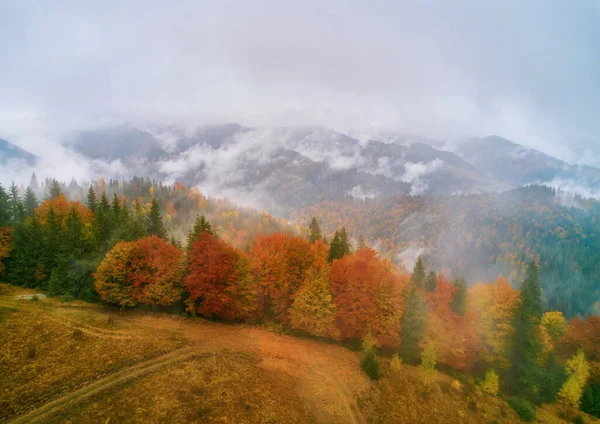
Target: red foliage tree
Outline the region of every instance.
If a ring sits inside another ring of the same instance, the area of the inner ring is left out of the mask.
[[[596,316],[590,316],[585,321],[578,318],[574,318],[569,322],[566,334],[561,340],[561,343],[566,344],[573,345],[583,349],[588,356],[593,359],[600,359],[600,317]]]
[[[0,274],[5,268],[2,260],[8,257],[12,249],[11,229],[7,227],[0,227]]]
[[[192,244],[188,259],[189,263],[189,273],[185,281],[185,288],[189,292],[188,309],[191,309],[204,316],[231,320],[251,318],[256,315],[257,307],[257,292],[253,277],[251,273],[249,260],[244,253],[232,247],[223,241],[214,237],[210,233],[202,232]]]
[[[42,224],[46,224],[48,213],[52,208],[57,217],[57,221],[63,225],[64,225],[70,213],[71,207],[75,207],[79,216],[80,220],[83,224],[90,222],[93,218],[93,213],[89,208],[77,201],[67,201],[65,196],[63,193],[58,197],[44,201],[34,212]]]
[[[377,346],[395,347],[399,345],[400,339],[400,323],[403,310],[404,296],[410,277],[398,275],[390,261],[380,259],[375,251],[366,247],[353,254],[334,261],[331,268],[331,287],[337,308],[336,323],[342,339],[361,339],[370,333],[374,339]]]
[[[95,280],[95,288],[103,301],[114,304],[121,306],[119,307],[134,306],[137,304],[137,299],[133,293],[133,286],[129,278],[129,274],[134,254],[134,250],[136,246],[136,242],[119,242],[107,253],[94,274]]]

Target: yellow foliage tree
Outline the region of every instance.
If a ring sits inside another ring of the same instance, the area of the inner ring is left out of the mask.
[[[390,368],[394,371],[400,371],[401,367],[402,361],[398,354],[396,352],[392,357],[390,364]]]
[[[483,381],[480,386],[483,391],[493,396],[497,396],[499,389],[499,377],[495,370],[491,369],[486,372],[485,377]]]
[[[557,341],[566,333],[567,327],[567,322],[562,312],[558,311],[549,311],[544,313],[542,317],[541,324],[545,327],[553,342]]]
[[[568,377],[557,395],[558,404],[561,405],[566,416],[573,411],[578,409],[580,400],[590,372],[589,365],[585,357],[584,351],[580,349],[575,355],[566,362],[565,367]]]

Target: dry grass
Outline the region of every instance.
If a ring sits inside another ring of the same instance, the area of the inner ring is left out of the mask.
[[[186,344],[182,337],[172,332],[154,330],[118,322],[111,327],[108,322],[108,315],[97,306],[79,302],[63,304],[51,298],[43,301],[15,300],[16,295],[29,293],[27,291],[0,284],[0,421],[4,421],[16,414],[67,392],[130,364],[152,357]]]

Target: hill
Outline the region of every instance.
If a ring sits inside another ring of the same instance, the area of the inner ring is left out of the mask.
[[[337,345],[282,335],[260,328],[212,323],[200,319],[192,320],[131,311],[123,315],[86,302],[63,303],[50,299],[35,302],[15,298],[30,292],[0,284],[0,340],[3,344],[0,380],[8,395],[3,396],[0,421],[18,423],[63,422],[83,423],[100,422],[156,422],[164,420],[174,423],[205,422],[288,423],[351,423],[407,421],[413,423],[445,422],[450,423],[514,423],[520,421],[503,400],[476,391],[472,379],[460,381],[439,372],[431,392],[422,392],[422,378],[417,368],[410,365],[402,365],[400,371],[390,370],[387,358],[382,358],[384,374],[379,383],[370,382],[359,368],[359,354]],[[539,423],[564,423],[553,405],[543,405],[537,413]],[[584,422],[593,424],[599,421],[587,415]]]
[[[36,160],[36,156],[14,145],[3,139],[0,139],[0,165],[8,164],[14,161],[19,161],[29,165],[33,165]]]
[[[326,202],[305,208],[294,216],[298,222],[307,222],[315,215],[328,235],[343,226],[357,238],[361,236],[385,256],[410,268],[419,253],[436,269],[446,269],[446,273],[454,277],[463,276],[471,283],[494,280],[500,272],[508,277],[516,288],[520,282],[525,265],[530,260],[539,260],[545,299],[549,308],[562,310],[567,316],[594,314],[600,314],[600,293],[597,282],[600,277],[600,234],[597,224],[600,214],[600,204],[592,199],[587,200],[546,187],[532,186],[497,194],[449,196],[398,196],[361,201],[354,199]]]

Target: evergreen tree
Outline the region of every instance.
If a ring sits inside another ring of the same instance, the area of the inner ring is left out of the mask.
[[[96,211],[97,205],[97,201],[96,194],[92,186],[91,184],[88,190],[86,205],[94,214]]]
[[[54,199],[60,197],[61,194],[63,194],[60,184],[56,179],[53,179],[50,184],[48,196],[48,199]]]
[[[110,205],[106,192],[103,192],[99,203],[97,204],[97,208],[99,209],[103,209],[107,214],[110,209]]]
[[[423,338],[427,325],[427,305],[423,296],[417,288],[413,285],[405,304],[405,309],[401,323],[401,342],[399,352],[402,357],[408,361],[415,362],[420,358],[419,344]]]
[[[30,287],[36,287],[40,275],[40,271],[43,271],[43,256],[45,252],[42,228],[37,218],[34,214],[32,218],[20,223],[16,228],[13,234],[14,240],[14,249],[10,258],[10,263],[8,276],[11,283],[15,285]]]
[[[119,221],[121,216],[122,208],[119,201],[118,196],[116,193],[114,193],[112,202],[111,207],[111,218],[115,226],[119,225]]]
[[[314,243],[317,241],[322,239],[322,234],[320,226],[316,218],[312,217],[311,221],[309,224],[308,230],[309,240],[310,243]]]
[[[0,227],[9,225],[11,222],[11,216],[10,197],[1,183],[0,186]]]
[[[541,385],[543,377],[543,370],[538,360],[543,349],[539,326],[542,313],[541,306],[541,291],[538,267],[534,263],[530,263],[527,269],[524,281],[521,288],[520,297],[513,318],[513,331],[509,354],[509,361],[512,366],[510,371],[509,386],[514,394],[524,397],[534,402],[539,402],[541,398]]]
[[[183,247],[181,241],[177,239],[173,236],[171,236],[170,241],[171,244],[181,250],[183,249]]]
[[[436,290],[437,286],[437,276],[436,272],[432,270],[428,273],[424,283],[424,287],[426,291],[430,292],[434,292]]]
[[[100,202],[96,206],[96,218],[94,222],[94,232],[96,240],[101,250],[104,250],[114,228],[113,224],[111,221],[111,214],[109,202],[105,192],[101,196]]]
[[[451,308],[456,314],[460,316],[464,316],[466,311],[466,307],[467,287],[464,278],[458,278],[452,283],[456,288],[451,304]]]
[[[340,236],[340,244],[342,253],[342,257],[344,256],[352,253],[352,247],[349,242],[347,233],[345,227],[342,227],[339,234]]]
[[[192,244],[201,233],[207,233],[215,236],[214,232],[211,225],[204,215],[200,215],[196,217],[195,223],[193,227],[188,234],[187,239],[186,249],[189,251],[191,248]]]
[[[10,199],[9,200],[10,209],[11,217],[11,221],[15,224],[21,221],[24,217],[25,213],[19,194],[18,189],[14,181],[13,181],[9,190]]]
[[[33,173],[30,180],[29,186],[36,196],[37,196],[40,189],[39,184],[37,177],[35,173]]]
[[[423,259],[419,256],[414,266],[412,276],[412,281],[415,286],[421,288],[423,287],[425,278],[425,269],[422,260]]]
[[[62,237],[61,224],[59,218],[55,212],[54,208],[50,208],[46,216],[46,224],[42,228],[44,242],[43,257],[44,270],[45,269],[47,273],[51,273],[57,265],[61,256],[64,251],[64,245],[62,242]]]
[[[147,231],[148,235],[154,235],[161,238],[166,239],[167,237],[167,232],[163,220],[158,201],[157,201],[155,197],[152,201],[151,207],[147,219]]]
[[[38,201],[35,193],[31,186],[29,186],[26,191],[25,195],[24,204],[25,216],[29,217],[34,215],[34,210],[38,207]]]
[[[362,235],[359,237],[358,244],[358,248],[359,250],[364,248],[368,246],[367,245]]]
[[[341,244],[341,240],[340,235],[338,231],[336,231],[333,239],[329,247],[328,261],[331,263],[336,259],[340,259],[344,256],[343,253],[343,248]]]

